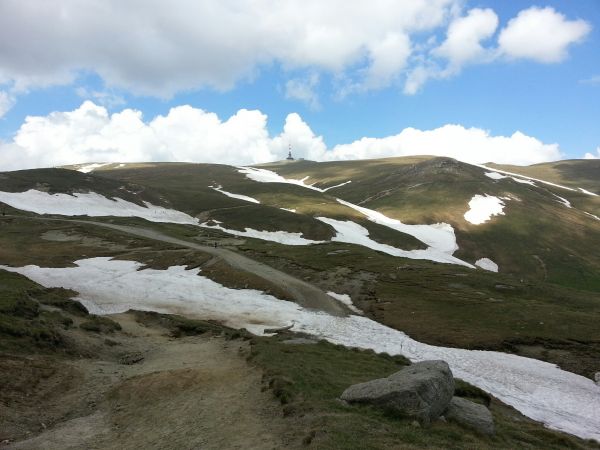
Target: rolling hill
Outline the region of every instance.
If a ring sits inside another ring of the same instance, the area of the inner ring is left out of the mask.
[[[462,352],[489,350],[555,363],[567,374],[592,379],[600,366],[600,254],[596,251],[600,243],[600,165],[590,161],[570,161],[527,167],[477,166],[438,156],[338,162],[278,162],[254,167],[177,163],[99,164],[0,173],[0,204],[3,214],[0,224],[0,267],[22,273],[44,286],[51,281],[79,292],[89,310],[99,313],[121,313],[130,308],[213,319],[233,328],[246,328],[255,333],[292,322],[293,329],[340,344],[404,354],[414,359],[432,345],[436,356],[451,360],[462,377],[521,410],[536,410],[514,397],[490,372],[477,372],[488,363],[467,364]],[[102,285],[106,273],[121,274],[116,279],[128,280],[139,295],[128,292],[128,284]],[[414,350],[390,345],[402,332],[415,339]],[[202,308],[185,303],[185,298],[196,295],[210,299]],[[570,423],[561,429],[585,437],[595,435]],[[512,360],[496,355],[500,369],[513,370]],[[556,418],[533,414],[529,416],[556,428]],[[231,297],[232,306],[225,310],[219,299]],[[219,289],[235,289],[245,299]],[[173,294],[189,284],[187,294]],[[481,353],[467,353],[475,362]],[[542,400],[532,396],[531,406]]]

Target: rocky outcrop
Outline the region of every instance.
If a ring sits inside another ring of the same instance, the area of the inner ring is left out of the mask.
[[[454,397],[454,379],[451,371],[447,363],[443,361],[425,361],[413,364],[386,378],[377,379],[350,386],[342,394],[340,399],[348,403],[369,404],[401,416],[418,420],[421,425],[428,425],[443,415],[445,419],[485,435],[494,435],[494,425],[493,416],[486,406],[465,399],[461,397]]]
[[[444,415],[447,420],[455,422],[461,425],[474,430],[482,434],[490,435],[494,435],[494,423],[492,414],[484,405],[473,402],[460,397],[453,397]]]
[[[448,364],[443,361],[426,361],[413,364],[386,378],[377,379],[351,386],[343,392],[341,399],[349,403],[360,403],[376,405],[389,412],[416,419],[421,423],[426,425],[435,420],[446,410],[452,398],[454,391],[454,379]]]

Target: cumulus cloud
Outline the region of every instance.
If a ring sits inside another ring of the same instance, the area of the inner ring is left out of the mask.
[[[591,31],[591,27],[585,20],[569,20],[562,14],[549,7],[542,8],[532,7],[520,12],[517,17],[510,20],[508,24],[501,32],[498,40],[500,53],[514,59],[528,59],[544,63],[559,63],[567,57],[569,46],[582,40]]]
[[[589,152],[584,155],[584,159],[600,159],[600,146],[596,148],[596,150],[595,154],[590,152]]]
[[[381,138],[363,138],[352,143],[334,147],[331,151],[323,155],[323,159],[333,159],[337,160],[348,159],[376,158],[398,156],[423,155],[446,156],[467,162],[476,163],[492,162],[524,165],[560,159],[561,153],[557,144],[545,144],[536,138],[528,136],[518,131],[509,136],[493,136],[488,131],[477,128],[466,128],[460,125],[449,124],[432,130],[420,130],[412,128],[406,128],[397,135]]]
[[[491,37],[494,33],[498,25],[498,18],[494,11],[490,9],[480,9],[476,8],[469,11],[466,16],[457,18],[449,25],[445,41],[437,48],[432,52],[437,56],[442,57],[447,59],[454,70],[458,70],[464,65],[470,62],[477,61],[481,62],[486,59],[486,55],[489,51],[482,46],[481,42]]]
[[[232,88],[239,81],[256,77],[262,67],[277,64],[287,73],[306,71],[329,74],[335,80],[343,79],[338,96],[384,88],[405,82],[405,93],[414,93],[428,79],[455,76],[465,64],[486,62],[495,46],[482,44],[494,34],[499,20],[493,10],[475,8],[463,14],[465,0],[356,0],[349,6],[346,0],[314,0],[292,1],[269,0],[173,1],[147,0],[82,2],[78,0],[47,0],[33,3],[20,0],[3,0],[0,4],[0,86],[12,84],[15,92],[52,85],[73,83],[81,72],[98,74],[109,89],[115,88],[135,94],[169,97],[179,92],[205,88],[221,90]],[[533,7],[520,12],[502,31],[499,42],[500,53],[511,58],[526,58],[544,62],[556,62],[564,58],[570,45],[580,41],[589,32],[590,26],[582,20],[569,20],[553,9]],[[291,79],[286,93],[314,105],[314,91],[299,79]],[[447,27],[446,40],[436,49],[427,44]],[[448,67],[436,67],[440,59],[448,61]]]
[[[267,116],[259,111],[241,110],[226,120],[221,120],[216,114],[186,105],[172,108],[167,114],[145,121],[140,111],[126,109],[110,115],[105,108],[87,100],[77,109],[67,112],[54,112],[47,116],[27,117],[11,142],[0,143],[0,170],[43,167],[89,162],[177,161],[234,164],[253,164],[282,159],[291,143],[295,156],[316,160],[343,160],[415,155],[447,156],[469,162],[480,163],[492,161],[499,163],[528,164],[560,159],[561,155],[558,144],[546,144],[535,138],[516,131],[512,136],[494,136],[485,130],[454,125],[447,125],[431,130],[405,129],[396,135],[380,138],[363,138],[350,143],[328,148],[322,137],[315,134],[307,123],[296,113],[288,114],[282,133],[271,137],[267,128]]]
[[[354,2],[350,8],[345,0],[311,0],[282,2],[278,0],[228,0],[205,2],[190,0],[174,0],[167,3],[160,0],[82,2],[78,0],[49,0],[32,3],[19,0],[5,0],[0,3],[0,83],[11,80],[20,88],[72,82],[79,70],[92,71],[99,74],[107,84],[142,94],[169,96],[179,91],[204,87],[227,89],[240,79],[253,76],[258,66],[275,62],[288,69],[312,68],[338,73],[353,65],[364,63],[370,80],[387,79],[405,63],[409,35],[435,29],[441,25],[462,0],[374,0]]]

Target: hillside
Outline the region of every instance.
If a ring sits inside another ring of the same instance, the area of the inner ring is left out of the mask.
[[[45,286],[60,286],[76,291],[87,310],[97,314],[118,314],[134,308],[214,320],[230,328],[245,328],[254,333],[291,324],[293,330],[333,342],[422,360],[423,355],[448,360],[456,373],[534,419],[581,437],[593,437],[594,418],[579,403],[596,387],[591,381],[600,364],[600,337],[597,326],[600,317],[600,220],[594,215],[597,198],[590,189],[600,165],[574,171],[552,185],[524,177],[542,178],[543,172],[519,172],[522,176],[508,175],[512,168],[474,166],[446,158],[423,157],[321,163],[301,161],[244,168],[212,164],[152,163],[95,165],[86,173],[62,168],[0,173],[0,203],[5,214],[0,220],[0,267],[20,273]],[[516,380],[545,387],[547,391],[520,397],[501,377],[507,372]],[[574,420],[563,423],[559,413],[541,413],[540,404],[558,405],[569,401]],[[492,447],[508,443],[506,433]],[[505,353],[526,357],[521,364]],[[497,350],[489,356],[475,349]],[[562,371],[538,360],[558,364]],[[542,441],[530,448],[543,448]]]

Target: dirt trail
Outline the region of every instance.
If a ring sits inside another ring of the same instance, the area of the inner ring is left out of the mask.
[[[137,323],[130,313],[113,316],[124,327],[117,339],[120,343],[115,352],[130,351],[143,355],[143,361],[128,365],[106,358],[94,360],[86,359],[66,362],[82,376],[69,397],[86,400],[98,405],[87,414],[61,421],[34,437],[2,448],[18,450],[75,449],[224,449],[267,449],[288,448],[291,443],[283,441],[286,425],[279,406],[268,392],[261,392],[261,372],[247,364],[245,357],[249,344],[240,340],[227,341],[221,337],[203,335],[174,339],[167,336],[162,329],[148,328]],[[44,409],[51,400],[40,399],[40,407]]]
[[[277,285],[287,293],[293,301],[304,307],[323,311],[336,316],[345,316],[350,313],[347,308],[315,286],[281,271],[235,252],[224,248],[215,248],[172,237],[155,230],[134,226],[119,225],[89,220],[47,218],[18,216],[24,218],[36,220],[52,220],[95,225],[144,238],[201,251],[221,258],[234,268],[248,272]]]

